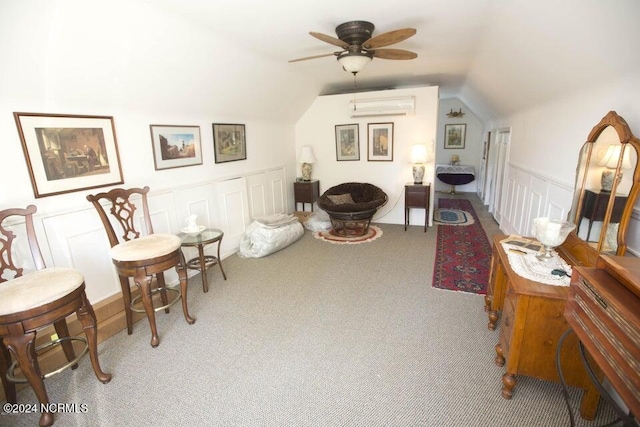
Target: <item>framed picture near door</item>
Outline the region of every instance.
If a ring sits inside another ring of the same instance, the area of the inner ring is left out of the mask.
[[[466,124],[446,124],[445,127],[445,132],[444,149],[465,149]]]

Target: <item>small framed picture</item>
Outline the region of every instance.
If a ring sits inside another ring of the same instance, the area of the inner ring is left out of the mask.
[[[214,153],[215,159],[215,163],[221,163],[240,160],[244,160],[247,158],[246,147],[246,136],[244,124],[213,124]]]
[[[97,116],[14,112],[14,116],[23,148],[35,196],[37,198],[124,183],[118,150],[113,117],[109,116]]]
[[[154,157],[155,169],[158,170],[197,165],[203,164],[202,157],[200,130],[200,126],[154,125],[150,125],[151,134]]]
[[[393,122],[388,123],[370,123],[367,125],[368,129],[368,161],[393,161]]]
[[[343,125],[335,125],[336,153],[337,161],[356,161],[360,160],[359,143],[359,124],[347,124]]]
[[[465,144],[466,124],[446,124],[445,127],[445,132],[444,149],[465,149]]]

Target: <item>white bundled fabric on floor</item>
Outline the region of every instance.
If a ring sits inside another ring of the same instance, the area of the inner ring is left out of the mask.
[[[249,225],[245,234],[240,242],[238,255],[243,258],[260,258],[278,251],[288,246],[301,238],[304,233],[304,228],[295,215],[284,214],[277,214],[269,216],[254,218],[253,222]]]

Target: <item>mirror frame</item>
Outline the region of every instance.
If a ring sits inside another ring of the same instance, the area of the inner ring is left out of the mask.
[[[602,132],[609,127],[613,127],[617,134],[623,149],[618,160],[611,194],[615,196],[620,177],[620,171],[623,159],[624,150],[634,149],[636,154],[636,164],[633,171],[632,182],[624,209],[622,213],[617,234],[617,244],[616,255],[624,255],[626,251],[626,232],[640,188],[640,140],[633,135],[626,121],[614,111],[610,111],[591,131],[580,152],[581,157],[586,154],[586,159],[579,158],[576,174],[576,184],[574,198],[575,210],[571,210],[572,220],[577,226],[581,217],[588,173],[591,163],[596,161],[592,159],[593,153],[593,148]],[[596,250],[601,253],[615,202],[615,197],[610,196],[597,245]],[[584,164],[585,171],[579,170]]]

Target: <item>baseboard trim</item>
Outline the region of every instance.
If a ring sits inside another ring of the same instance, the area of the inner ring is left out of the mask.
[[[124,304],[122,295],[121,293],[101,301],[93,306],[96,316],[98,324],[98,345],[118,333],[126,329],[126,316],[124,310]],[[55,346],[39,355],[38,360],[42,372],[50,372],[67,363],[65,356],[60,346]],[[74,314],[67,318],[67,322],[70,336],[84,336],[82,330],[82,326],[76,315]],[[51,335],[55,334],[55,329],[51,326],[37,331],[36,347],[51,340]],[[145,313],[139,313],[133,312],[133,322],[135,323],[142,319],[146,319]],[[150,329],[147,327],[133,333],[140,333],[150,335]],[[131,290],[133,298],[139,294],[137,287],[133,287]],[[90,363],[88,355],[79,363]],[[16,384],[17,388],[29,387],[29,384]],[[0,397],[5,400],[4,390],[0,387]],[[108,367],[102,365],[102,369],[106,372],[110,372]]]

